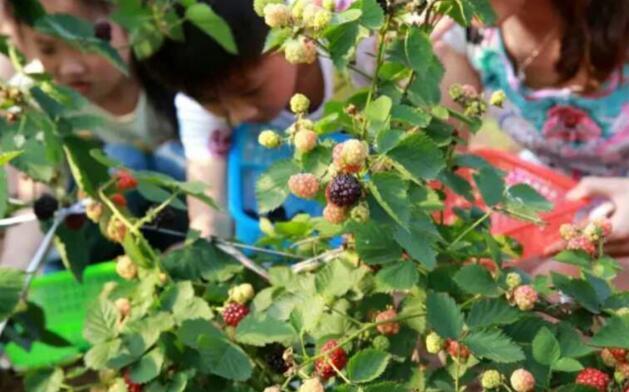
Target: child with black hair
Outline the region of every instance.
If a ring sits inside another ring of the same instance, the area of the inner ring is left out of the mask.
[[[263,18],[254,11],[254,0],[199,0],[210,6],[231,28],[238,50],[238,54],[231,54],[207,34],[188,22],[183,23],[184,41],[167,40],[158,52],[143,63],[154,77],[169,87],[182,92],[176,99],[176,103],[181,136],[187,160],[187,174],[189,180],[201,181],[210,185],[209,195],[223,207],[226,203],[226,193],[225,186],[227,163],[226,155],[229,149],[231,133],[234,126],[243,123],[268,123],[272,128],[286,129],[295,119],[287,109],[291,97],[298,93],[305,95],[310,100],[310,119],[320,115],[323,103],[331,97],[333,90],[333,67],[330,60],[322,57],[308,56],[317,61],[307,63],[295,58],[292,63],[279,53],[263,53],[268,28]],[[229,217],[212,209],[197,201],[190,199],[188,204],[191,227],[206,235],[229,236],[231,231]]]
[[[135,63],[132,57],[127,33],[118,25],[109,20],[114,5],[108,0],[39,0],[48,14],[67,14],[93,23],[96,36],[109,42],[131,69],[130,75],[125,75],[101,55],[83,52],[63,41],[39,32],[14,15],[14,5],[19,5],[18,0],[1,0],[2,27],[11,33],[11,40],[32,62],[25,67],[26,74],[18,74],[9,83],[27,87],[31,82],[29,75],[45,72],[51,75],[55,83],[73,88],[89,101],[80,114],[95,115],[102,119],[102,123],[82,133],[103,143],[104,152],[127,167],[137,170],[153,170],[167,174],[179,180],[185,180],[185,163],[182,146],[177,137],[177,126],[174,103],[175,94],[160,86],[142,72],[141,65]],[[25,224],[7,231],[0,263],[24,266],[41,240],[37,226]],[[32,194],[33,185],[30,180],[14,173],[11,179],[13,195],[26,201],[37,198],[44,189]],[[134,213],[141,214],[147,209],[150,203],[133,193],[129,200],[129,206]],[[111,258],[112,254],[94,256],[101,258]],[[187,225],[184,218],[181,228]]]

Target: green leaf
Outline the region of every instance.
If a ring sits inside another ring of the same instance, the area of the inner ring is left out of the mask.
[[[319,145],[309,153],[304,155],[302,159],[303,161],[303,167],[305,172],[311,173],[318,177],[323,177],[328,169],[330,161],[332,160],[332,150],[329,146]]]
[[[299,169],[292,160],[284,160],[277,162],[270,167],[265,173],[261,175],[256,185],[256,192],[259,208],[261,214],[272,211],[282,204],[290,192],[287,185],[289,178],[293,175],[298,173]]]
[[[407,191],[409,184],[395,173],[384,172],[375,174],[371,177],[371,181],[367,185],[369,190],[380,205],[399,225],[406,228],[408,225],[410,214]]]
[[[553,370],[562,372],[566,372],[570,373],[579,371],[583,369],[583,365],[575,359],[569,358],[561,358],[552,366]]]
[[[591,258],[589,255],[582,251],[567,250],[561,252],[553,257],[554,260],[567,264],[579,266],[579,267],[589,269],[591,266]]]
[[[163,293],[161,297],[163,309],[172,312],[175,320],[179,324],[189,319],[211,319],[213,314],[207,302],[201,298],[195,296],[194,290],[190,281],[184,281],[168,287]]]
[[[332,27],[326,31],[325,36],[329,43],[328,50],[335,66],[339,68],[344,68],[347,64],[347,56],[350,50],[355,46],[359,31],[359,22],[352,22]]]
[[[517,184],[508,188],[508,195],[513,201],[521,203],[534,210],[544,212],[552,210],[553,205],[533,188],[526,184]]]
[[[377,0],[360,0],[355,2],[352,6],[352,8],[359,8],[362,12],[360,19],[360,23],[365,27],[371,30],[375,30],[380,28],[384,23],[384,12],[382,8],[378,3]]]
[[[29,392],[56,392],[61,390],[64,379],[64,371],[60,368],[44,368],[42,369],[38,369],[27,373],[25,380],[25,389]]]
[[[100,370],[106,367],[109,360],[114,357],[120,352],[121,344],[121,339],[114,339],[114,340],[102,342],[91,347],[84,357],[85,366],[94,370]]]
[[[145,384],[159,376],[164,360],[164,353],[160,348],[156,347],[141,358],[139,362],[133,365],[130,370],[130,376],[132,381],[141,384]]]
[[[467,317],[467,323],[470,328],[483,328],[492,326],[512,324],[520,318],[520,312],[519,312],[511,306],[503,299],[497,298],[499,299],[484,299],[478,302],[474,303]]]
[[[477,264],[473,264],[462,267],[455,275],[454,280],[461,289],[466,292],[472,294],[478,294],[491,297],[500,295],[500,290],[496,282],[488,270],[484,267]]]
[[[251,361],[247,355],[241,348],[224,338],[202,336],[199,340],[199,352],[202,363],[202,370],[230,380],[241,381],[245,381],[251,377],[253,366]]]
[[[74,178],[78,183],[81,189],[91,196],[96,197],[100,186],[109,180],[109,176],[107,167],[103,165],[92,157],[88,152],[97,146],[95,142],[86,140],[73,136],[64,138],[64,149]]]
[[[475,181],[482,196],[488,206],[493,206],[500,203],[503,200],[505,187],[505,183],[501,175],[493,168],[483,168],[478,173],[473,176]]]
[[[406,105],[395,105],[392,109],[391,115],[393,120],[398,121],[402,121],[415,126],[423,128],[430,124],[431,116],[427,113],[421,109]]]
[[[365,109],[365,115],[370,124],[374,126],[376,130],[385,127],[390,117],[392,106],[392,99],[384,95],[379,97],[368,105]]]
[[[212,324],[209,320],[199,319],[188,319],[183,322],[177,331],[177,335],[183,344],[191,348],[198,349],[201,337],[221,339],[226,337],[225,336],[222,331]]]
[[[400,164],[409,173],[414,177],[415,181],[420,182],[427,179],[434,179],[445,166],[445,162],[441,152],[437,145],[427,136],[423,133],[415,132],[406,137],[395,147],[386,154]]]
[[[409,290],[413,288],[417,283],[419,278],[419,274],[415,265],[411,262],[407,261],[408,262],[399,262],[385,267],[378,272],[375,277],[376,291],[391,293],[389,292]]]
[[[593,313],[599,314],[601,304],[595,289],[589,282],[579,279],[571,279],[563,275],[555,273],[551,273],[553,283],[557,289],[562,291],[566,295],[572,297],[575,301],[588,310]]]
[[[347,367],[347,373],[350,380],[357,383],[365,383],[376,379],[385,371],[391,356],[387,353],[373,349],[366,349],[355,354],[349,361]]]
[[[0,267],[0,321],[9,317],[19,302],[25,281],[25,275],[24,271],[5,267]]]
[[[327,298],[342,297],[357,284],[361,276],[360,271],[354,267],[340,260],[336,260],[327,264],[327,265],[317,272],[315,280],[316,287],[319,294]]]
[[[543,365],[551,366],[559,360],[561,354],[559,342],[548,328],[542,327],[533,340],[532,345],[533,356],[537,362]]]
[[[600,347],[617,347],[627,349],[629,349],[629,334],[626,332],[629,331],[629,316],[620,317],[616,316],[611,318],[607,322],[594,336],[591,341],[592,345]]]
[[[503,333],[499,330],[491,331],[476,331],[472,332],[463,339],[463,343],[468,346],[472,353],[479,358],[483,358],[500,363],[511,363],[521,361],[525,359],[524,353],[519,346]]]
[[[23,152],[24,151],[8,151],[4,152],[0,152],[0,166],[4,166],[5,165],[14,159],[20,156]]]
[[[412,258],[422,264],[426,269],[431,270],[436,266],[436,259],[437,253],[436,248],[438,240],[441,238],[437,229],[428,215],[416,212],[411,217],[409,231],[400,226],[396,227],[394,235],[395,240],[401,245]]]
[[[559,323],[557,336],[559,343],[562,357],[578,358],[583,357],[592,353],[593,349],[585,344],[580,331],[579,331],[568,322]]]
[[[226,281],[242,270],[242,266],[234,262],[232,258],[217,248],[213,243],[201,239],[180,249],[168,253],[163,257],[162,264],[170,276],[177,280],[197,280],[203,278],[215,281]]]
[[[364,224],[357,224],[352,226],[352,231],[356,238],[356,249],[362,260],[368,264],[384,264],[398,260],[402,255],[402,249],[393,238],[390,229],[384,226],[370,222]]]
[[[224,19],[211,9],[209,5],[201,3],[196,3],[187,8],[186,13],[186,18],[200,29],[210,36],[215,40],[228,52],[235,55],[238,53],[237,45],[229,25]]]
[[[297,334],[290,324],[285,322],[268,317],[257,315],[249,315],[240,322],[236,330],[236,339],[241,343],[249,345],[261,347],[271,343],[279,342],[289,346],[297,338]]]
[[[92,260],[90,258],[89,248],[85,245],[88,240],[86,236],[86,231],[82,228],[78,230],[69,229],[66,225],[60,225],[55,234],[55,246],[58,251],[61,258],[66,269],[70,270],[77,281],[81,282],[83,277],[83,272]]]
[[[428,322],[437,333],[443,338],[458,339],[463,329],[464,316],[454,300],[448,294],[431,292],[428,296],[427,301],[427,318]]]
[[[99,39],[94,36],[94,29],[92,24],[86,21],[69,14],[48,14],[38,19],[35,24],[35,28],[40,32],[60,39],[69,45],[81,51],[85,52],[96,53],[106,58],[124,74],[128,74],[128,69],[126,64],[120,55],[117,50],[113,49],[108,43]]]
[[[85,322],[83,334],[86,340],[94,345],[108,340],[115,337],[117,335],[116,324],[118,317],[118,311],[112,302],[105,299],[100,299],[92,306],[88,307],[88,311]]]

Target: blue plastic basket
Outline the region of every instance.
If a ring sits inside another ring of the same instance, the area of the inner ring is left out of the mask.
[[[235,231],[236,239],[247,244],[254,244],[262,234],[259,227],[259,219],[247,213],[259,214],[255,193],[255,185],[258,179],[271,165],[279,160],[290,158],[293,154],[292,148],[285,145],[279,148],[270,150],[258,145],[258,135],[269,126],[247,124],[238,128],[234,133],[233,145],[228,158],[228,209],[235,222]],[[317,202],[304,200],[290,195],[282,206],[286,212],[286,216],[290,218],[299,213],[307,213],[311,215],[321,215],[323,207]],[[346,139],[346,135],[334,134],[329,137],[337,142]]]

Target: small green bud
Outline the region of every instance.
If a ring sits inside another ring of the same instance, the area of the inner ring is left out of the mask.
[[[502,383],[502,376],[498,371],[494,370],[487,370],[482,374],[481,379],[481,384],[484,389],[494,389],[499,387]]]
[[[361,203],[355,207],[351,210],[350,217],[354,220],[360,223],[364,223],[365,222],[369,219],[370,215],[369,207],[365,204]]]
[[[444,341],[437,333],[433,332],[431,332],[431,333],[427,335],[425,341],[426,349],[429,353],[434,354],[436,354],[442,350],[444,345]]]
[[[385,351],[385,352],[389,350],[390,346],[390,341],[386,336],[382,335],[379,335],[374,338],[373,342],[373,346],[376,350]]]
[[[500,90],[498,90],[493,93],[490,98],[490,104],[497,107],[502,108],[504,103],[506,99],[506,95],[504,91]]]
[[[281,144],[281,137],[275,132],[271,130],[265,130],[260,133],[258,139],[259,144],[267,148],[278,148]]]
[[[507,285],[509,289],[514,289],[522,284],[522,280],[520,275],[516,272],[512,272],[507,275],[506,280]]]
[[[298,93],[293,96],[290,101],[290,107],[292,112],[296,114],[307,113],[310,107],[310,102],[309,98],[302,94]]]

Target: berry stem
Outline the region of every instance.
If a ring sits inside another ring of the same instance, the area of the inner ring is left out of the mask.
[[[489,211],[488,211],[481,217],[476,221],[462,233],[458,236],[450,243],[446,249],[446,252],[452,250],[456,244],[457,244],[471,232],[474,230],[481,224],[489,218],[494,211],[490,209]]]
[[[167,207],[179,196],[179,192],[177,190],[159,205],[155,207],[148,211],[146,215],[135,223],[134,228],[139,230],[141,228],[146,224],[150,223],[157,217],[159,213]]]

